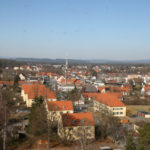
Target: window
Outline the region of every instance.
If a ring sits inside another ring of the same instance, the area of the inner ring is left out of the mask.
[[[58,106],[56,106],[56,109],[58,109]]]
[[[118,112],[113,112],[113,115],[118,115],[120,113]]]
[[[80,128],[79,126],[78,130],[82,130],[81,126]]]
[[[81,123],[85,123],[85,120],[81,120]]]
[[[123,114],[123,112],[120,112],[120,114]]]
[[[76,123],[75,122],[75,120],[72,120],[72,124]]]
[[[62,108],[64,109],[65,107],[63,104]]]
[[[87,133],[86,136],[90,137],[93,136],[89,133]]]

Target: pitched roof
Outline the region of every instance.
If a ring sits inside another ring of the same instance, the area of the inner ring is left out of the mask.
[[[48,109],[50,111],[62,111],[69,110],[73,110],[73,108],[72,101],[47,101]]]
[[[100,102],[108,106],[113,107],[125,107],[125,104],[124,106],[123,102],[120,101],[119,98],[120,93],[110,93],[106,92],[108,93],[83,93],[82,95],[86,98],[95,98],[95,100]]]
[[[75,126],[93,126],[95,125],[94,120],[92,113],[88,112],[89,113],[74,113],[66,114],[62,114],[62,119],[63,125],[64,127]]]
[[[75,84],[80,85],[81,84],[81,80],[73,78],[69,78],[68,80],[67,78],[67,84],[71,85],[70,84],[72,85]],[[63,84],[65,84],[65,79],[63,77],[61,80],[61,84],[65,85]]]
[[[6,81],[2,80],[1,79],[0,84],[9,85],[11,85],[11,87],[14,83],[14,81]]]
[[[95,97],[101,93],[82,93],[83,97],[86,98],[97,98]]]
[[[50,72],[48,73],[45,72],[41,72],[36,75],[44,75],[53,76],[57,76],[57,74],[55,73]]]
[[[47,75],[47,73],[43,72],[41,72],[36,75]]]
[[[145,85],[144,89],[146,90],[144,91],[150,91],[150,85]]]
[[[116,95],[112,93],[101,93],[103,94],[99,94],[96,98],[96,101],[100,102],[108,106],[113,107],[125,107],[124,103],[120,101]]]
[[[22,90],[24,90],[24,93],[27,94],[29,99],[33,99],[37,96],[41,96],[46,99],[53,99],[51,98],[56,99],[56,93],[51,91],[49,90],[51,89],[44,87],[46,86],[41,84],[35,83],[31,83],[33,84],[23,84],[22,86]]]
[[[128,87],[110,87],[111,90],[115,92],[115,91],[122,92],[127,92],[128,93],[131,89]]]
[[[102,92],[100,91],[105,90],[106,87],[104,86],[99,86],[98,88],[97,86],[98,91]]]
[[[57,74],[55,73],[50,72],[48,73],[47,74],[47,75],[52,76],[57,76]]]
[[[85,92],[97,92],[98,91],[96,87],[92,85],[87,85],[85,88]]]

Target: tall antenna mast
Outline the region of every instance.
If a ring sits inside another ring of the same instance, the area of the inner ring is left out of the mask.
[[[67,76],[68,64],[68,57],[66,55],[66,59],[65,70],[65,85],[67,85]]]

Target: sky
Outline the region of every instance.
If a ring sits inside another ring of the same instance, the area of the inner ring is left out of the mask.
[[[98,59],[121,60],[125,60],[150,59],[150,0],[0,0],[0,57],[18,57],[41,58],[65,58],[67,54],[70,59]]]

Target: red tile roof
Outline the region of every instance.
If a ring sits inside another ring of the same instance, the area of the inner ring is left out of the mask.
[[[106,87],[104,86],[99,86],[98,88],[97,86],[98,91],[102,92],[100,91],[105,90]]]
[[[1,79],[0,84],[9,85],[11,85],[11,87],[14,83],[14,81],[6,81],[2,80]]]
[[[83,97],[86,98],[96,98],[98,94],[99,95],[101,93],[82,93]]]
[[[80,85],[81,84],[81,80],[76,79],[72,78],[68,78],[70,79],[67,79],[67,84],[71,85],[75,84]],[[63,79],[65,78],[61,79],[61,84],[64,85],[65,83],[65,79]]]
[[[24,93],[27,94],[29,99],[33,99],[37,96],[41,96],[46,99],[56,99],[56,94],[55,92],[51,92],[50,89],[45,87],[46,86],[41,84],[35,83],[31,83],[33,84],[23,84],[22,86],[22,90],[24,90]]]
[[[122,92],[127,92],[128,93],[131,89],[128,87],[110,87],[111,90],[115,92],[115,91]]]
[[[73,110],[73,108],[72,101],[47,101],[48,109],[50,111],[62,111],[69,110]]]
[[[57,76],[57,74],[55,73],[48,72],[50,73],[43,72],[41,72],[36,75],[44,75],[53,76]]]
[[[41,72],[36,75],[47,75],[47,73],[43,72]]]
[[[96,97],[96,101],[98,101],[108,106],[113,107],[125,107],[124,103],[120,101],[116,95],[112,93],[103,93],[101,94]]]
[[[126,106],[122,103],[124,102],[122,102],[118,99],[120,94],[121,93],[83,93],[83,95],[82,93],[83,97],[88,98],[94,98],[95,100],[100,102],[108,106],[113,107],[124,107]]]
[[[64,127],[75,126],[93,126],[95,125],[92,113],[88,112],[89,113],[74,113],[66,114],[62,114],[62,119],[63,125]]]
[[[50,72],[46,74],[49,76],[57,76],[57,74],[56,73],[52,73]]]
[[[150,91],[150,85],[145,85],[144,90],[145,88],[146,93],[148,91]]]

